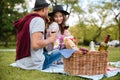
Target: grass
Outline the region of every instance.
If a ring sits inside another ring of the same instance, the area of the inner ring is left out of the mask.
[[[64,75],[62,74],[54,74],[42,72],[35,70],[24,70],[19,68],[15,68],[8,65],[12,63],[13,63],[15,58],[15,52],[9,52],[5,51],[7,52],[0,52],[0,80],[86,80],[88,79],[77,77]],[[109,58],[108,56],[109,61],[120,61],[120,48],[118,48],[110,47],[109,50]],[[120,74],[119,74],[116,76],[108,78],[104,78],[103,80],[120,80]]]
[[[0,45],[0,49],[15,49],[17,47],[14,45],[12,45],[8,47],[6,47],[2,45],[1,47]]]
[[[110,48],[108,48],[109,54],[108,60],[110,61],[114,61],[112,62],[116,61],[120,61],[120,47],[115,47],[117,48],[112,47]]]

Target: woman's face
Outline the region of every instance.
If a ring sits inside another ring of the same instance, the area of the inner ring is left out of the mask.
[[[63,20],[63,14],[60,12],[56,12],[54,15],[54,21],[58,23],[58,24],[62,24]]]

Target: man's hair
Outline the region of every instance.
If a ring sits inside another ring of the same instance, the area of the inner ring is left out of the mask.
[[[33,10],[35,11],[39,11],[43,9],[44,9],[44,7],[42,8]]]

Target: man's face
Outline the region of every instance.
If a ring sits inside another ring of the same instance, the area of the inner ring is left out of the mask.
[[[47,7],[45,7],[44,10],[44,17],[47,17],[48,15],[49,8]]]

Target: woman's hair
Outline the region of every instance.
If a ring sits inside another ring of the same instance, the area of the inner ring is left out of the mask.
[[[66,15],[65,14],[61,12],[63,16],[63,20],[61,24],[59,24],[59,28],[61,32],[62,35],[64,32],[64,28],[66,19]],[[54,18],[55,12],[54,15],[50,17],[50,23],[54,22],[55,21]]]

